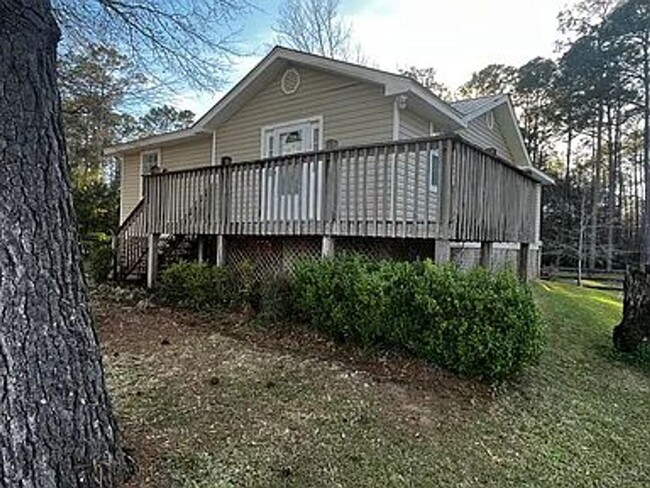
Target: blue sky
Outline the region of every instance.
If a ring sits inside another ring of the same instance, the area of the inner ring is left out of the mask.
[[[536,56],[552,56],[557,38],[557,15],[569,0],[341,0],[341,12],[351,25],[354,42],[359,44],[373,65],[391,71],[414,65],[420,67],[435,67],[439,80],[454,88],[466,81],[472,73],[491,63],[520,65]],[[200,116],[259,61],[275,41],[272,28],[280,0],[258,2],[259,9],[244,19],[241,28],[242,49],[253,54],[235,60],[235,65],[224,90],[209,94],[190,92],[179,94],[172,102],[180,108],[189,108]]]

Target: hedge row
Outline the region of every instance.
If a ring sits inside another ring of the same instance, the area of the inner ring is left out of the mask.
[[[401,349],[459,373],[491,380],[499,380],[518,372],[538,359],[544,344],[544,329],[530,290],[509,271],[491,273],[481,268],[464,272],[453,266],[438,266],[429,261],[419,263],[371,262],[353,257],[302,264],[297,271],[294,284],[296,305],[310,320],[314,326],[339,338],[370,346],[376,345]]]
[[[402,350],[459,373],[490,380],[500,380],[520,371],[537,360],[544,346],[544,329],[529,288],[519,282],[514,273],[507,271],[493,273],[480,269],[464,272],[453,266],[438,266],[428,261],[419,263],[373,262],[356,257],[345,257],[322,261],[309,261],[299,265],[292,280],[275,280],[259,282],[244,278],[236,279],[227,269],[194,263],[180,263],[172,266],[162,273],[157,295],[166,303],[202,311],[241,306],[247,303],[275,318],[301,316],[314,326],[340,340],[351,341],[367,347],[383,347]]]

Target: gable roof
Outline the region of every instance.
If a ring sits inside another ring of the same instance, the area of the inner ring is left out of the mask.
[[[516,114],[509,95],[505,94],[497,94],[452,102],[451,104],[455,109],[463,114],[464,121],[468,124],[479,117],[490,111],[494,111],[495,118],[502,132],[504,138],[515,160],[523,162],[525,167],[533,168],[533,165],[526,147],[521,130],[519,126]]]
[[[301,65],[333,73],[369,83],[383,86],[385,96],[408,95],[409,106],[425,118],[442,119],[452,127],[459,129],[466,127],[463,114],[416,81],[408,77],[343,61],[336,60],[283,47],[277,46],[204,115],[189,128],[183,130],[136,140],[106,148],[105,153],[109,155],[136,149],[145,146],[175,142],[210,132],[227,120],[272,79],[280,73],[290,64]]]
[[[289,64],[297,64],[334,73],[358,80],[383,86],[385,96],[407,94],[414,97],[418,103],[414,105],[426,113],[422,115],[432,115],[435,110],[435,117],[441,117],[451,125],[460,128],[466,126],[462,118],[462,114],[416,81],[408,77],[372,68],[299,51],[277,45],[272,51],[249,72],[237,85],[220,100],[195,124],[197,128],[205,129],[217,126],[248,100],[248,95],[255,93],[271,78],[279,73]]]
[[[506,95],[500,94],[492,95],[460,100],[451,102],[450,105],[465,117],[471,116],[474,118],[497,105],[501,103]]]

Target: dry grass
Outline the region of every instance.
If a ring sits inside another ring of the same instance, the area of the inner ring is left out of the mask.
[[[135,450],[141,469],[132,487],[325,486],[647,486],[650,481],[650,376],[643,363],[628,364],[609,352],[609,334],[621,310],[616,297],[605,292],[580,290],[566,285],[548,285],[535,291],[550,326],[550,347],[539,366],[495,394],[485,385],[452,376],[418,361],[363,352],[351,347],[336,345],[321,336],[296,328],[259,326],[244,316],[215,317],[210,320],[165,309],[128,307],[102,301],[95,305],[110,385],[125,438]]]

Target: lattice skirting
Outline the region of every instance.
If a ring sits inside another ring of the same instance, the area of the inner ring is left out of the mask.
[[[258,237],[228,236],[226,240],[226,264],[234,269],[238,274],[250,276],[256,279],[262,279],[282,275],[291,274],[297,263],[304,260],[321,258],[322,238],[306,236],[294,237],[274,237],[262,238]],[[434,258],[435,242],[429,239],[399,239],[336,237],[335,242],[335,254],[359,254],[375,260],[391,260],[412,261]],[[469,269],[480,264],[480,247],[470,244],[466,246],[458,243],[451,248],[451,260],[462,268]],[[500,269],[508,267],[516,270],[518,261],[518,251],[517,246],[501,248],[496,245],[493,250],[491,268]],[[539,250],[532,249],[529,261],[529,275],[535,278],[538,274]]]
[[[267,238],[245,237],[226,237],[226,264],[234,269],[238,274],[251,276],[260,279],[281,275],[291,274],[297,263],[307,259],[318,259],[321,255],[322,242],[320,237],[271,237]]]

